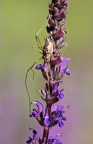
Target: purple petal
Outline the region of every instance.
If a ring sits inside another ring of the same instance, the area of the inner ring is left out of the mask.
[[[33,139],[31,140],[36,140],[38,136],[37,133],[37,131],[31,128],[28,128],[33,131]]]
[[[64,98],[64,94],[63,93],[62,94],[63,90],[64,89],[55,91],[56,97],[57,95],[60,99]]]
[[[65,74],[70,75],[70,71],[67,67],[66,72],[67,73]]]
[[[33,102],[34,105],[35,103],[38,108],[38,110],[34,109],[33,110],[30,114],[29,116],[32,117],[36,117],[37,116],[42,112],[43,108],[42,104],[40,102],[36,101],[37,102]]]
[[[39,113],[35,110],[37,109],[33,109],[32,113],[29,114],[29,117],[36,117]]]
[[[58,95],[60,99],[64,98],[64,94],[62,92],[61,94],[59,90]]]
[[[60,121],[59,119],[58,124],[59,122],[59,127],[63,127],[64,125],[64,124],[61,119]]]
[[[62,69],[65,69],[66,65],[68,61],[67,59],[63,59],[63,60],[60,65]]]
[[[43,66],[40,64],[39,64],[35,67],[38,71],[39,70],[43,69]]]
[[[71,60],[71,58],[64,58],[60,64],[61,69],[64,70],[66,67],[66,63],[67,65],[68,60]]]
[[[38,108],[38,112],[41,113],[43,109],[43,107],[41,103],[37,101],[32,103],[35,103]]]
[[[62,134],[56,134],[55,138],[59,137],[57,136],[62,136]]]
[[[62,105],[56,105],[52,106],[51,112],[57,111],[60,110],[61,110],[65,107]]]
[[[65,107],[63,105],[57,105],[57,110],[61,110]]]
[[[32,142],[32,138],[30,136],[29,139],[25,142],[28,144],[30,144]]]
[[[62,93],[64,89],[61,89],[58,94],[60,99],[64,98],[64,94]]]
[[[52,112],[56,111],[57,109],[57,105],[53,105],[51,111]]]
[[[57,118],[62,117],[62,111],[60,109],[58,112],[57,110],[56,116]]]
[[[62,120],[66,121],[67,119],[65,115],[63,113],[62,118]]]
[[[61,144],[63,143],[56,138],[59,136],[63,136],[61,134],[57,134],[49,138],[48,142],[50,142],[47,144]]]
[[[51,118],[47,116],[45,116],[44,124],[47,126],[49,126],[51,123]]]
[[[46,71],[48,68],[48,63],[46,62],[44,62],[43,67]]]
[[[54,85],[53,92],[56,92],[58,90],[59,82],[56,82]]]

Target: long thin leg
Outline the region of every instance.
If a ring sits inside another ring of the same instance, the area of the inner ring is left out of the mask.
[[[42,46],[40,42],[39,38],[36,34],[35,36],[36,40],[38,47],[38,48],[42,50]]]
[[[36,63],[41,59],[42,59],[42,57],[40,58],[36,61],[34,63],[31,67],[29,67],[26,73],[25,80],[25,85],[28,96],[29,102],[29,111],[31,114],[31,108],[30,107],[31,103],[29,91],[27,85],[27,79],[28,73],[31,69],[33,73],[33,80],[34,78],[34,73],[33,68]]]
[[[34,45],[31,45],[32,48],[39,53],[41,54],[43,53],[37,50],[39,49],[36,49]]]
[[[41,28],[36,34],[35,37],[37,42],[38,48],[42,49],[41,43],[38,36],[39,36],[39,35],[44,27],[46,26],[47,22],[47,20],[45,23]]]

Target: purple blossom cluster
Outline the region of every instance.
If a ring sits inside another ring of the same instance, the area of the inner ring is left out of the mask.
[[[45,106],[40,102],[38,101],[32,102],[31,105],[35,105],[36,107],[36,109],[32,109],[30,115],[29,113],[29,117],[34,117],[41,126],[43,129],[43,134],[41,139],[37,132],[37,131],[31,128],[29,128],[32,132],[32,137],[29,136],[29,138],[26,143],[29,144],[36,144],[37,141],[38,143],[39,144],[62,144],[62,142],[58,140],[58,136],[61,136],[61,134],[55,134],[57,135],[51,137],[49,136],[49,132],[50,128],[56,126],[54,125],[58,125],[61,129],[64,125],[64,121],[65,122],[67,118],[66,117],[64,107],[66,106],[60,105],[56,105],[56,103],[60,100],[64,98],[64,89],[59,89],[59,85],[62,84],[64,74],[65,75],[70,75],[70,71],[67,65],[68,61],[72,59],[70,58],[65,58],[64,56],[59,50],[65,46],[66,44],[65,36],[66,32],[66,29],[62,27],[65,24],[66,20],[66,15],[67,15],[66,11],[68,7],[68,1],[66,0],[52,0],[52,1],[49,5],[49,14],[47,19],[48,21],[48,26],[46,26],[46,28],[48,35],[45,39],[45,44],[43,47],[43,54],[42,58],[43,60],[43,64],[39,64],[36,66],[36,70],[40,70],[44,79],[47,81],[43,89],[39,90],[41,97],[44,101],[45,102]]]

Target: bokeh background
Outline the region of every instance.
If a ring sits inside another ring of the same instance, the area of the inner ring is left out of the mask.
[[[32,49],[31,45],[37,46],[35,39],[35,35],[45,22],[48,14],[48,6],[49,0],[0,0],[0,143],[7,144],[24,144],[31,132],[29,132],[29,126],[34,128],[41,133],[42,129],[34,119],[31,120],[28,116],[29,115],[28,106],[28,99],[26,91],[24,82],[26,71],[41,55],[37,52]],[[70,108],[66,113],[67,117],[67,121],[62,129],[56,127],[49,132],[54,135],[57,131],[63,134],[62,138],[61,138],[64,144],[93,144],[93,63],[92,65],[93,59],[93,0],[87,0],[89,1],[81,0],[70,0],[66,25],[65,26],[67,30],[67,47],[62,50],[66,57],[71,57],[73,60],[73,62],[69,62],[69,67],[71,71],[71,76],[64,76],[64,82],[62,86],[64,88],[65,98],[59,103],[64,104],[70,104]],[[35,77],[32,81],[32,74],[33,73],[29,72],[28,79],[28,86],[30,93],[32,101],[41,100],[39,95],[38,90],[44,87],[45,82],[41,75],[40,71],[35,71]],[[40,39],[43,46],[44,43],[44,38],[47,34],[45,28],[40,35]]]

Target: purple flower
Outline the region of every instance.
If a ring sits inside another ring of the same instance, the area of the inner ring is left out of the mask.
[[[35,142],[38,136],[37,133],[38,132],[31,128],[28,129],[32,130],[33,134],[32,139],[30,136],[29,139],[25,142],[28,144],[33,143],[34,140]]]
[[[63,121],[61,120],[63,119],[59,119],[58,121],[59,127],[63,127],[64,125]]]
[[[60,89],[62,90],[58,90],[55,94],[61,99],[64,98],[63,90],[65,89]]]
[[[44,62],[43,66],[42,64],[38,64],[36,67],[37,70],[41,70],[43,76],[47,81],[48,79],[48,73],[47,75],[48,69],[48,63],[46,62]]]
[[[38,109],[36,110],[37,109],[33,109],[29,116],[31,117],[35,117],[40,115],[42,113],[43,109],[43,107],[41,103],[37,101],[32,103],[32,104],[36,104],[36,105]]]
[[[58,90],[59,82],[56,82],[54,85],[53,94],[59,97],[59,99],[62,99],[64,97],[63,90],[65,89]]]
[[[37,71],[38,70],[40,70],[44,68],[43,65],[39,64],[36,66]]]
[[[70,75],[70,70],[69,70],[67,65],[66,67],[67,62],[72,59],[70,58],[63,58],[62,62],[60,64],[60,70],[67,74],[68,75]]]
[[[54,92],[55,92],[59,89],[58,88],[60,82],[57,82],[54,84],[53,91]]]
[[[48,140],[48,144],[61,144],[63,143],[56,138],[59,136],[63,136],[60,134],[56,134],[56,135],[49,138]]]
[[[40,94],[41,94],[41,98],[45,101],[47,102],[47,104],[51,105],[59,101],[59,99],[62,99],[64,97],[63,90],[64,89],[58,90],[59,83],[61,82],[57,82],[55,83],[50,83],[50,84],[49,86],[47,82],[45,85],[45,89],[39,90]],[[49,92],[50,89],[50,94]],[[49,97],[49,95],[50,95],[50,96]]]
[[[44,119],[44,123],[47,127],[48,126],[52,123],[52,117],[51,116],[49,117],[50,116],[45,116]]]
[[[33,140],[30,136],[29,139],[25,142],[28,144],[30,144]]]
[[[42,64],[38,64],[36,67],[37,70],[45,70],[45,72],[48,68],[48,63],[46,62],[44,62],[43,66]]]
[[[64,126],[64,122],[62,121],[66,121],[66,117],[63,110],[64,106],[60,105],[59,105],[52,107],[52,115],[54,115],[54,119],[59,125],[59,127],[63,127]]]

